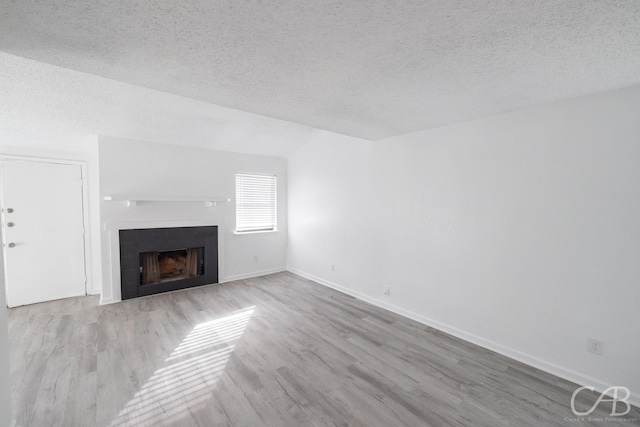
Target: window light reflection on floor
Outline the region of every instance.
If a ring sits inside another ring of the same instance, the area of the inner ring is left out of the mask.
[[[136,426],[166,424],[180,420],[185,415],[202,407],[212,396],[215,385],[223,371],[229,358],[235,347],[234,343],[241,337],[254,311],[255,305],[235,312],[225,317],[196,325],[183,341],[175,349],[165,361],[165,365],[156,371],[120,412],[110,425],[114,427],[119,426]]]

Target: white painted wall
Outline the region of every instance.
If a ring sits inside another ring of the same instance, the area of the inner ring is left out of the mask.
[[[612,384],[630,387],[637,404],[640,399],[640,341],[638,337],[640,285],[640,122],[640,87],[627,89],[370,143],[326,134],[327,141],[318,137],[289,158],[289,268],[355,295],[572,380],[602,388]],[[588,336],[604,341],[604,357],[586,352]],[[308,193],[325,195],[326,203],[312,201]],[[337,265],[335,275],[326,268],[329,261]],[[391,296],[384,296],[384,286],[391,286]]]
[[[231,203],[220,203],[217,207],[207,208],[201,203],[184,202],[140,203],[135,207],[127,207],[121,202],[101,201],[101,218],[103,225],[115,222],[147,221],[210,221],[219,225],[219,234],[223,242],[223,253],[219,254],[220,262],[220,282],[255,276],[286,269],[287,201],[287,159],[235,153],[101,136],[99,142],[100,198],[109,195],[118,195],[198,197],[203,196],[217,196],[231,198]],[[277,175],[278,231],[274,232],[235,234],[235,172],[273,173]],[[110,266],[107,231],[103,228],[102,237],[104,300],[109,302],[112,291],[109,287],[113,280],[109,275]]]
[[[303,146],[289,161],[289,176],[296,179],[289,179],[289,195],[294,195],[289,204],[289,230],[296,230],[289,234],[288,266],[290,270],[339,284],[357,292],[367,292],[373,277],[371,273],[375,262],[373,245],[375,234],[379,228],[374,219],[375,212],[380,201],[374,196],[377,192],[372,184],[372,161],[371,142],[323,131],[309,143]]]

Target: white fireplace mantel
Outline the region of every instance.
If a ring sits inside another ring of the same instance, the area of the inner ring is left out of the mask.
[[[189,197],[176,197],[154,196],[118,196],[108,195],[103,197],[105,201],[120,202],[124,202],[126,207],[136,207],[138,202],[193,202],[204,203],[205,207],[213,207],[217,206],[217,203],[225,203],[230,202],[230,198],[215,196]]]

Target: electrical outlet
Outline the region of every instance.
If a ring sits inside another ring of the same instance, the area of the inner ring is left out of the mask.
[[[385,295],[389,296],[391,292],[390,291],[390,287],[388,286],[386,286],[384,291],[384,295]]]
[[[331,271],[334,272],[335,272],[335,264],[331,264],[330,268],[331,266]]]
[[[587,341],[587,350],[592,353],[599,355],[603,355],[603,351],[604,343],[601,341],[592,338],[588,338]]]
[[[254,263],[257,263],[259,260],[259,258],[256,254],[254,257]]]

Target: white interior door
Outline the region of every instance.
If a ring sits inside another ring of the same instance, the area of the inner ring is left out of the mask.
[[[1,168],[2,208],[2,223],[5,263],[5,274],[7,293],[7,304],[11,307],[86,294],[83,202],[82,197],[82,168],[78,165],[12,160],[3,160],[0,164]]]

